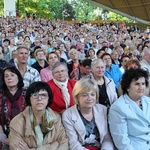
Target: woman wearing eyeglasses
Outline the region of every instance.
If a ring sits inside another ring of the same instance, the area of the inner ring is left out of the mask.
[[[52,92],[50,88],[47,83],[46,83],[39,81],[40,82],[35,82],[30,85],[27,91],[25,99],[26,99],[27,106],[25,110],[14,118],[11,122],[10,125],[10,133],[9,137],[10,145],[10,150],[29,150],[31,149],[46,150],[50,149],[55,150],[53,149],[62,150],[67,150],[68,148],[68,142],[64,129],[62,125],[60,116],[49,108],[47,107],[51,104],[52,100]]]
[[[58,62],[57,62],[53,65],[52,70],[53,79],[47,82],[52,90],[53,96],[53,100],[51,105],[50,106],[53,110],[59,113],[61,113],[66,109],[73,105],[74,105],[74,103],[72,95],[72,91],[74,86],[76,82],[76,81],[68,79],[68,71],[66,63]]]
[[[76,104],[65,111],[62,116],[62,119],[69,141],[70,150],[112,150],[114,149],[113,144],[110,137],[107,124],[107,108],[104,106],[100,104],[95,104],[98,100],[99,92],[97,85],[94,80],[86,78],[87,79],[82,79],[78,81],[77,82],[74,87],[73,92],[73,96]]]

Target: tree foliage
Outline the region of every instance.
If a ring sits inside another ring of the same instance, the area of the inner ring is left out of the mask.
[[[31,15],[35,13],[39,18],[43,18],[58,19],[56,18],[67,20],[74,20],[72,19],[81,20],[94,20],[101,19],[101,17],[103,13],[107,13],[108,14],[108,18],[106,19],[113,20],[123,20],[129,22],[131,22],[131,20],[114,13],[107,10],[104,10],[90,3],[86,2],[83,0],[16,0],[16,10],[18,10],[21,17],[25,17],[28,13],[29,14]],[[0,14],[2,17],[4,10],[4,0],[0,0]]]

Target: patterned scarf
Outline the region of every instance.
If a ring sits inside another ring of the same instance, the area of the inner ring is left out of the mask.
[[[29,107],[30,119],[31,123],[35,133],[36,137],[37,146],[40,147],[38,146],[42,146],[43,142],[43,138],[45,134],[52,130],[54,127],[54,119],[52,115],[51,115],[47,109],[46,108],[45,113],[42,117],[42,124],[40,125],[38,124],[36,119],[34,115],[33,114],[31,107]]]
[[[22,93],[22,89],[18,89],[14,95],[13,96],[7,88],[5,91],[5,93],[12,104],[12,117],[16,116],[19,112],[20,114],[20,109],[19,109],[17,101],[18,101],[20,96]]]

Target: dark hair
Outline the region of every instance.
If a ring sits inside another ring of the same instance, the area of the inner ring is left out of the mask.
[[[35,50],[41,48],[41,46],[35,46],[33,52],[37,51]]]
[[[142,69],[138,68],[139,69],[130,69],[125,72],[122,77],[121,83],[121,87],[124,95],[125,94],[128,93],[128,89],[130,85],[133,80],[137,80],[142,77],[146,78],[145,79],[146,88],[148,85],[148,78],[149,80],[148,72]]]
[[[127,58],[131,58],[127,55],[122,55],[120,61],[123,62],[123,59],[127,57]]]
[[[4,38],[3,43],[6,42],[8,42],[10,46],[10,40],[9,39],[5,39]]]
[[[32,93],[35,93],[41,91],[39,90],[43,90],[47,91],[49,99],[48,98],[48,103],[46,107],[50,106],[50,105],[52,102],[52,91],[48,84],[44,82],[40,81],[35,82],[31,83],[26,92],[26,97],[25,98],[27,106],[31,106],[30,98]]]
[[[104,56],[110,56],[111,60],[112,59],[110,54],[108,53],[104,53],[101,57],[102,60]]]
[[[91,64],[92,60],[90,59],[84,59],[81,63],[80,65],[84,67],[87,66],[91,67]]]
[[[103,46],[101,49],[105,51],[106,48],[108,48],[108,46]]]
[[[94,53],[95,55],[95,51],[92,47],[88,49],[86,53],[88,57],[89,55],[90,57],[89,52],[91,49]]]
[[[2,84],[3,89],[7,89],[7,86],[4,81],[4,74],[6,70],[8,70],[14,73],[18,76],[18,82],[17,86],[18,88],[22,88],[24,85],[22,76],[18,69],[14,66],[9,66],[5,68],[4,68],[2,73],[2,77],[3,85]]]
[[[104,52],[106,51],[103,49],[99,49],[96,53],[97,57],[101,51],[105,51]]]
[[[25,36],[24,39],[25,42],[26,38],[29,38],[30,41],[30,37],[29,36]]]

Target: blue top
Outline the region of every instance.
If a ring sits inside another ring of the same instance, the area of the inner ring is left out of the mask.
[[[110,68],[112,68],[110,70],[106,70],[104,74],[105,74],[106,77],[111,78],[112,78],[115,84],[116,89],[118,89],[119,83],[122,78],[122,74],[118,66],[114,64],[112,64]]]
[[[142,109],[126,94],[124,95],[123,95],[117,100],[113,103],[110,109],[109,114],[109,125],[111,134],[116,147],[117,147],[118,150],[149,150],[150,148],[150,98],[146,96],[143,96],[141,97]]]

